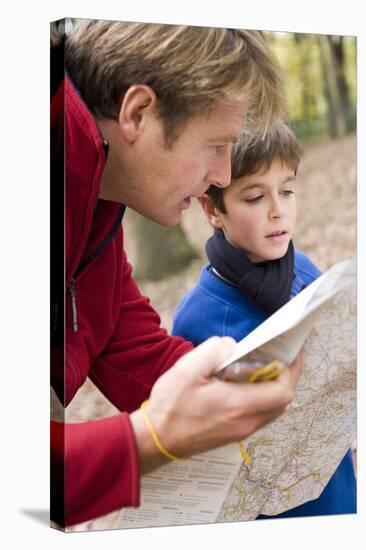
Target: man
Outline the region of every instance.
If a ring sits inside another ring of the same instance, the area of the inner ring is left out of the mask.
[[[63,42],[52,53],[57,61],[52,71],[54,92],[51,107],[54,194],[62,197],[65,175],[65,302],[58,258],[54,257],[53,325],[51,383],[61,402],[66,407],[88,376],[121,413],[114,417],[78,424],[51,423],[52,487],[51,518],[61,525],[72,525],[125,506],[139,506],[140,476],[173,458],[178,459],[244,438],[282,413],[292,397],[300,371],[299,360],[290,370],[285,368],[278,380],[258,387],[222,382],[211,375],[233,349],[233,340],[214,338],[192,352],[192,344],[169,336],[160,326],[159,317],[138,290],[124,252],[121,222],[125,207],[131,207],[153,221],[170,226],[177,224],[191,197],[202,195],[210,185],[224,187],[230,183],[230,147],[239,137],[246,118],[265,129],[283,109],[280,69],[258,33],[232,30],[85,20],[75,27],[65,43],[66,78],[62,73]],[[65,358],[63,343],[63,319],[66,327]],[[149,396],[144,412],[139,407]]]

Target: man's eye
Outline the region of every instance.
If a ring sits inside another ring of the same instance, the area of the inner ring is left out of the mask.
[[[216,144],[218,145],[214,145],[214,149],[216,153],[222,152],[222,150],[226,148],[228,144]]]
[[[246,202],[250,204],[254,204],[260,202],[263,197],[263,195],[258,195],[258,196],[251,198],[245,199],[245,203]]]

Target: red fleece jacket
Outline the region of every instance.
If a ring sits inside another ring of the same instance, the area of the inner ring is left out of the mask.
[[[66,77],[51,101],[51,121],[55,147],[61,147],[65,143],[65,319],[65,346],[52,349],[51,383],[66,407],[88,376],[105,395],[122,413],[113,417],[76,424],[51,423],[51,488],[52,492],[51,519],[62,525],[73,525],[107,513],[118,507],[139,506],[140,478],[137,449],[128,413],[136,410],[149,395],[152,386],[159,376],[193,347],[180,338],[170,337],[160,326],[160,318],[149,304],[149,300],[141,295],[131,275],[131,268],[123,251],[123,238],[121,221],[121,205],[113,202],[98,200],[99,185],[106,159],[105,143],[96,122],[69,80]]]

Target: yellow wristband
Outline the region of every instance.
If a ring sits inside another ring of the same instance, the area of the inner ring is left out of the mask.
[[[148,402],[148,399],[141,404],[140,408],[146,424],[149,430],[153,440],[156,446],[162,454],[172,460],[179,461],[183,461],[188,459],[190,457],[180,457],[176,456],[168,451],[162,444],[159,439],[153,427],[149,417],[145,408],[145,407]]]

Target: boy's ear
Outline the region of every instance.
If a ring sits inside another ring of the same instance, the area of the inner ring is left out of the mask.
[[[156,111],[157,99],[155,92],[150,86],[144,85],[132,85],[127,90],[123,98],[118,118],[119,126],[122,135],[127,142],[132,144],[135,141],[145,128],[147,115],[148,116]]]
[[[206,194],[199,197],[199,201],[206,216],[211,226],[216,229],[222,228],[221,212],[216,208],[211,198]]]

